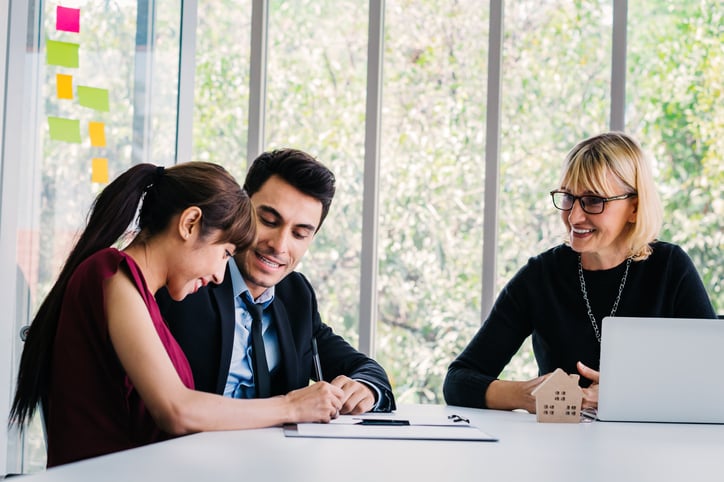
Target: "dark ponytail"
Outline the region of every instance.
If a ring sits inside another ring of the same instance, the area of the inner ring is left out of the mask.
[[[10,422],[22,428],[32,417],[39,403],[44,400],[49,385],[50,363],[52,355],[52,349],[65,290],[70,278],[78,266],[88,257],[99,250],[110,246],[120,238],[133,221],[139,203],[148,185],[152,183],[157,167],[150,164],[139,164],[129,169],[107,186],[97,197],[89,214],[86,227],[72,250],[51,290],[40,306],[28,330],[19,366],[16,392],[10,412]]]

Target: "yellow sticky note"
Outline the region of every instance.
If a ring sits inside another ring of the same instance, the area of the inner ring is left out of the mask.
[[[106,147],[105,124],[102,122],[94,122],[90,121],[89,124],[89,134],[90,138],[91,146],[96,147]]]
[[[108,168],[108,158],[92,158],[92,172],[91,181],[95,183],[108,183],[109,179]]]
[[[56,85],[57,95],[58,99],[73,99],[72,75],[56,74]]]

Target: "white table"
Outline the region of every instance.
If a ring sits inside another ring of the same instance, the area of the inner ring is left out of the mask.
[[[257,430],[201,433],[51,469],[22,479],[32,481],[162,481],[185,482],[308,481],[312,482],[445,481],[577,481],[724,481],[724,425],[663,424],[598,422],[575,424],[537,424],[535,416],[525,413],[467,409],[434,405],[406,405],[397,410],[400,416],[445,416],[454,413],[470,418],[472,424],[499,438],[499,442],[461,442],[286,438],[281,428]]]

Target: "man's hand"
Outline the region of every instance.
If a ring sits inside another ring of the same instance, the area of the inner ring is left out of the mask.
[[[288,423],[315,422],[328,422],[333,419],[338,417],[342,409],[343,403],[346,397],[345,393],[341,389],[326,382],[317,382],[306,387],[289,392],[285,397],[291,409]]]
[[[582,408],[597,408],[598,403],[599,381],[599,372],[590,368],[579,361],[577,364],[577,368],[581,376],[592,381],[591,385],[587,388],[582,389],[583,393]]]
[[[346,414],[355,415],[365,413],[372,409],[375,403],[375,399],[373,391],[365,384],[351,379],[341,374],[331,382],[332,385],[340,388],[344,392],[342,409],[341,407],[339,414]]]

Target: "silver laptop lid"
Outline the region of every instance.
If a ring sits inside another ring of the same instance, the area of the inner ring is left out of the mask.
[[[711,423],[724,423],[724,321],[712,319],[696,319],[605,317],[602,325],[598,419],[606,421]]]

